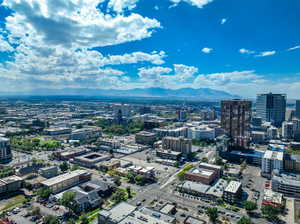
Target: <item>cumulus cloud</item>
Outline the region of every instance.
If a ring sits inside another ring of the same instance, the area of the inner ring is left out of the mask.
[[[214,49],[205,47],[203,48],[202,48],[201,52],[202,50],[202,52],[207,54],[212,53],[210,52]]]
[[[15,12],[13,15],[6,18],[6,27],[11,33],[11,39],[22,39],[22,41],[40,43],[41,41],[50,45],[60,45],[73,48],[82,47],[88,48],[118,44],[131,41],[140,40],[151,36],[154,28],[160,28],[160,24],[156,19],[152,19],[133,13],[127,16],[121,15],[111,16],[100,11],[97,7],[103,0],[86,0],[82,1],[76,0],[67,0],[47,1],[33,0],[29,1],[25,0],[5,0],[3,4]]]
[[[292,47],[286,50],[288,51],[292,51],[300,48],[300,45],[299,45]]]
[[[227,22],[227,18],[222,18],[220,22],[221,25],[222,23],[222,25],[226,23]]]
[[[206,5],[213,1],[214,0],[169,0],[174,3],[175,6],[179,4],[180,2],[184,2],[189,4],[193,6],[195,6],[199,8],[203,8]]]
[[[267,51],[261,52],[255,56],[260,57],[270,56],[276,54],[276,51],[274,50],[272,51]]]
[[[249,50],[244,48],[240,48],[242,49],[239,49],[239,52],[242,54],[255,54],[255,51]]]
[[[160,24],[156,19],[152,19],[133,13],[126,16],[121,14],[111,15],[101,11],[98,6],[103,0],[58,0],[54,1],[38,0],[5,0],[2,4],[14,12],[6,18],[5,25],[8,42],[0,37],[0,51],[14,51],[13,60],[0,64],[0,79],[12,80],[16,85],[20,79],[24,83],[32,84],[32,88],[36,88],[40,84],[47,83],[47,87],[88,85],[92,88],[102,86],[103,82],[112,84],[104,87],[126,86],[128,80],[123,77],[124,72],[107,66],[145,62],[157,65],[163,64],[167,53],[154,51],[150,53],[138,52],[126,53],[122,55],[113,55],[105,56],[92,48],[111,45],[140,40],[149,37],[156,28],[160,28]],[[110,1],[115,10],[121,10],[118,4],[124,3],[124,7],[131,9],[129,5],[135,1]],[[14,50],[9,43],[16,46]],[[51,86],[49,82],[55,83]]]
[[[12,46],[7,42],[9,41],[4,40],[4,38],[0,36],[0,52],[10,52],[14,50]]]
[[[135,8],[137,3],[140,0],[110,0],[108,3],[108,7],[115,11],[119,13],[123,12],[126,9],[131,10]]]
[[[182,87],[187,86],[193,81],[194,77],[194,75],[198,72],[198,68],[181,64],[174,64],[173,69],[166,67],[157,66],[157,67],[146,68],[144,67],[140,68],[138,74],[143,85],[147,87],[152,87],[152,86],[156,87],[169,88],[178,88]]]

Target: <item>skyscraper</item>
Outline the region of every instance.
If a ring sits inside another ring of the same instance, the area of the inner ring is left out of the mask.
[[[231,146],[235,147],[248,148],[250,141],[250,130],[251,118],[252,110],[251,112],[252,102],[247,100],[233,99],[235,100],[227,100],[221,101],[221,124],[222,128],[232,141]]]
[[[280,127],[281,126],[283,121],[285,121],[286,105],[286,95],[284,94],[275,94],[270,93],[266,94],[259,94],[257,95],[256,106],[256,112],[257,116],[262,118],[263,121],[271,122],[274,126]]]
[[[6,162],[12,159],[12,155],[10,145],[9,139],[2,137],[0,137],[0,163],[2,162]]]
[[[296,100],[296,106],[295,115],[299,120],[300,118],[300,100]]]

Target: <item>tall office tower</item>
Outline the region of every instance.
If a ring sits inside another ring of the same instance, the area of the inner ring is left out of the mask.
[[[295,115],[299,120],[300,118],[300,100],[296,100],[296,106]]]
[[[300,141],[300,119],[293,119],[292,124],[293,122],[293,136],[294,140],[299,141]]]
[[[274,126],[279,127],[281,126],[283,121],[285,120],[286,106],[286,95],[284,94],[275,94],[270,93],[266,94],[259,94],[257,95],[256,106],[256,110],[257,116],[261,117],[264,121],[271,122]]]
[[[282,137],[286,139],[293,139],[294,135],[293,128],[294,130],[294,126],[293,122],[288,122],[286,121],[282,123]]]
[[[177,114],[178,121],[183,122],[187,120],[187,112],[184,110],[179,110],[178,109]]]
[[[221,126],[222,128],[231,140],[231,147],[248,148],[250,143],[251,114],[252,114],[251,108],[252,106],[252,102],[247,100],[233,99],[235,100],[227,100],[221,101]]]
[[[12,159],[12,155],[10,145],[9,139],[1,137],[0,138],[0,163],[6,162]]]

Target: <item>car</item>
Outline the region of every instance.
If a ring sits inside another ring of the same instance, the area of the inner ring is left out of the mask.
[[[145,202],[146,200],[147,199],[143,199],[142,202]]]
[[[143,204],[141,202],[137,202],[136,205],[137,206],[141,206]]]
[[[38,220],[38,217],[36,216],[32,216],[30,219],[30,221],[34,222]]]
[[[181,213],[180,215],[181,217],[185,217],[187,216],[183,213]]]

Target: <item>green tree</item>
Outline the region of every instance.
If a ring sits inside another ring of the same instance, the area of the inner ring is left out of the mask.
[[[206,157],[204,157],[200,160],[203,162],[208,162],[208,158]]]
[[[215,223],[218,217],[218,209],[215,207],[208,207],[206,211],[206,215],[207,214],[209,218],[212,223]]]
[[[61,165],[60,163],[60,167],[59,165],[61,171],[64,172],[68,170],[69,168],[69,163],[66,161],[64,161]]]
[[[220,156],[216,156],[215,161],[216,165],[220,165],[220,166],[224,165],[223,160]]]
[[[47,224],[59,224],[60,222],[60,221],[57,216],[49,215],[47,216],[45,216],[43,220],[44,223]]]
[[[48,188],[44,187],[37,190],[37,195],[41,198],[45,200],[48,200],[51,194],[52,194],[52,190]]]
[[[272,206],[273,205],[263,205],[261,209],[263,215],[268,219],[277,219],[279,214],[280,214],[281,210],[280,208]]]
[[[61,204],[66,207],[75,214],[78,212],[79,208],[79,207],[76,201],[75,200],[76,193],[74,192],[64,192],[62,197],[60,201]]]
[[[32,216],[40,216],[41,214],[40,207],[33,207],[31,213]]]
[[[146,181],[145,177],[142,175],[137,175],[134,180],[136,181],[134,182],[138,185],[144,185]]]
[[[114,184],[117,184],[115,185],[120,186],[122,184],[121,181],[120,177],[119,176],[115,176],[114,179]]]
[[[244,216],[236,223],[239,224],[252,224],[252,222],[250,218]]]
[[[129,199],[130,198],[132,197],[131,191],[131,187],[129,186],[127,188],[126,186],[126,191]]]
[[[184,181],[185,180],[185,176],[186,172],[184,171],[182,171],[177,174],[177,178],[181,181]]]
[[[135,175],[133,173],[129,172],[128,172],[126,176],[126,177],[130,183],[133,183],[135,180]]]
[[[80,223],[83,224],[89,224],[89,221],[86,215],[82,215],[80,218]]]
[[[127,196],[126,192],[122,189],[118,189],[112,196],[112,200],[116,203],[118,203],[122,201],[126,201],[127,200]]]
[[[245,201],[244,203],[244,207],[248,214],[249,213],[250,213],[257,208],[257,204],[255,202],[249,201]]]

